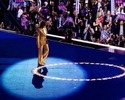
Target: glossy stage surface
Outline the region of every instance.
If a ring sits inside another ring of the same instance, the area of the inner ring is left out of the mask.
[[[49,40],[49,44],[50,52],[48,57],[45,62],[45,66],[38,67],[37,60],[37,52],[36,39],[31,37],[25,36],[4,32],[0,32],[0,100],[125,100],[125,70],[124,66],[125,62],[125,55],[98,50],[87,48],[80,46],[72,45],[64,43],[57,42]]]

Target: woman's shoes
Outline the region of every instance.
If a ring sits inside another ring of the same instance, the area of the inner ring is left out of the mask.
[[[44,64],[38,64],[38,68],[40,66],[44,66]]]
[[[38,63],[38,68],[40,66],[44,66],[46,64],[44,62],[41,64]]]

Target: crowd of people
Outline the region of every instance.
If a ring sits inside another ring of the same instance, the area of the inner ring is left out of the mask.
[[[95,42],[112,45],[121,47],[125,47],[125,16],[124,18],[125,9],[124,4],[121,2],[116,3],[114,11],[111,12],[111,5],[110,0],[97,0],[93,2],[90,0],[83,0],[85,1],[79,3],[79,12],[80,13],[76,12],[76,0],[23,0],[22,4],[17,3],[16,0],[10,0],[8,6],[7,10],[11,11],[11,12],[20,23],[23,28],[27,31],[29,36],[30,35],[34,36],[36,35],[35,26],[37,24],[44,20],[46,21],[47,28],[49,34],[53,34],[61,36],[65,36],[65,40],[62,41],[71,42],[72,38],[75,38],[83,40]],[[0,27],[4,27],[3,21],[0,25]]]

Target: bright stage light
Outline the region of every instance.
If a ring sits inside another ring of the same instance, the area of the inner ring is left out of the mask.
[[[105,63],[91,62],[73,62],[69,60],[65,59],[50,57],[48,57],[46,61],[46,67],[48,71],[47,74],[48,75],[38,74],[38,69],[43,69],[42,65],[41,67],[36,67],[37,65],[37,58],[34,58],[25,60],[18,62],[13,65],[12,65],[5,70],[1,77],[2,87],[10,94],[19,98],[30,100],[40,99],[44,100],[45,99],[57,99],[65,97],[73,94],[77,92],[82,88],[84,88],[86,82],[91,81],[104,81],[119,78],[125,76],[125,68],[117,65]],[[113,67],[114,68],[122,71],[116,75],[114,73],[112,76],[102,77],[99,76],[95,78],[87,78],[87,70],[85,71],[84,67],[88,67],[89,66],[94,66],[92,67],[98,66],[96,67],[101,68],[101,66],[109,68],[109,69]],[[41,80],[44,82],[40,83],[43,87],[39,89],[34,87],[34,86],[32,83],[34,76],[33,74],[37,74],[35,75],[42,77],[37,79],[43,79]],[[32,69],[33,73],[32,75],[31,71]]]
[[[80,78],[87,78],[87,74],[85,70],[84,70],[82,66],[76,63],[77,64],[70,63],[68,66],[66,62],[72,62],[72,61],[65,59],[50,57],[48,57],[46,61],[46,65],[51,64],[49,65],[53,64],[56,66],[50,67],[46,66],[48,70],[47,76],[56,76],[54,77],[59,76],[63,80],[67,79],[70,80],[70,78],[75,78],[74,82],[70,81],[53,80],[45,78],[44,77],[43,82],[42,84],[43,88],[38,89],[34,87],[34,86],[32,83],[33,75],[31,72],[31,70],[37,66],[37,58],[27,59],[28,60],[23,60],[14,64],[14,65],[9,66],[4,72],[1,77],[2,86],[5,90],[8,93],[19,98],[30,100],[43,99],[41,100],[48,99],[53,99],[62,98],[69,95],[76,93],[80,88],[84,87],[84,86],[86,82],[80,81],[82,82],[78,82],[75,79]],[[63,62],[63,66],[62,64]]]

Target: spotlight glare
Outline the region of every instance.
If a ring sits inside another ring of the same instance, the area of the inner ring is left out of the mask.
[[[73,94],[84,86],[86,82],[80,81],[82,82],[76,82],[79,80],[75,80],[75,85],[72,78],[69,77],[74,77],[87,78],[87,74],[85,70],[79,65],[75,65],[70,61],[66,59],[59,58],[53,57],[48,57],[46,60],[46,66],[35,67],[33,66],[37,66],[38,58],[32,58],[24,60],[23,59],[19,62],[15,63],[12,65],[8,66],[8,68],[2,73],[0,81],[1,83],[1,85],[6,92],[11,95],[22,100],[27,100],[28,97],[28,100],[49,100],[53,99],[54,100],[58,98],[62,98],[69,95]],[[43,88],[37,89],[36,89],[32,83],[32,79],[35,77],[36,78],[37,76],[41,76],[37,78],[39,79],[37,80],[42,79],[43,81],[42,83],[38,81],[37,83],[43,85]],[[42,72],[44,67],[46,67],[48,71],[46,75],[37,72]],[[48,95],[48,90],[50,90],[50,87],[56,87],[53,89],[51,89],[51,93],[52,94]],[[64,77],[55,77],[56,75],[61,76],[61,75]],[[75,70],[78,72],[76,73],[72,72]],[[71,62],[70,65],[68,65],[69,63],[66,62]],[[63,90],[63,94],[61,91],[58,90]],[[52,61],[55,64],[51,64]],[[68,68],[68,70],[65,70],[65,68]],[[73,89],[73,88],[77,86],[77,88]],[[55,92],[57,93],[55,96]],[[74,74],[69,73],[71,72]],[[61,63],[64,62],[66,63]],[[53,67],[55,68],[50,68]],[[57,62],[58,60],[58,64]],[[57,71],[57,75],[56,73]],[[34,70],[31,70],[32,69]],[[41,95],[42,94],[44,95]]]

